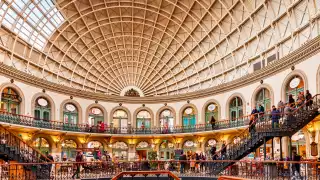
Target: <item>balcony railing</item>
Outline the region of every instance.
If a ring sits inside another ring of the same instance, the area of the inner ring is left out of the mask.
[[[194,126],[177,126],[165,128],[166,127],[142,128],[127,128],[111,127],[104,123],[104,129],[99,125],[94,126],[90,126],[86,124],[73,124],[54,121],[39,120],[34,117],[9,113],[8,112],[0,111],[0,122],[19,125],[40,128],[57,130],[77,132],[99,133],[116,134],[165,134],[188,133],[201,132],[208,131],[225,129],[238,127],[245,126],[249,124],[249,116],[245,116],[232,120],[228,120],[216,121],[214,125],[210,124],[198,124]]]
[[[64,162],[46,163],[0,164],[0,179],[37,179],[40,177],[47,177],[47,179],[64,179],[66,180],[75,178],[88,179],[102,179],[128,177],[139,180],[146,177],[151,178],[158,179],[158,177],[168,177],[169,172],[172,176],[181,178],[186,177],[201,177],[216,178],[222,176],[235,176],[239,178],[268,180],[277,179],[312,179],[316,180],[320,179],[320,163],[313,161],[234,161],[235,163],[217,175],[211,173],[213,166],[210,166],[214,163],[221,163],[230,162],[221,160],[219,161],[137,161],[115,162],[111,161],[87,162]],[[195,168],[191,167],[192,162],[195,164]],[[182,165],[184,168],[180,169]]]

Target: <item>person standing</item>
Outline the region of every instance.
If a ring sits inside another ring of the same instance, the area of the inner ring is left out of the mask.
[[[283,102],[282,101],[281,99],[278,103],[277,107],[278,107],[280,112],[283,113],[284,107],[285,106]]]
[[[215,126],[216,119],[215,121],[215,119],[212,115],[211,119],[210,124],[211,122],[212,130],[214,130]]]
[[[225,158],[227,149],[226,148],[225,142],[223,142],[221,149],[221,157],[223,161]]]
[[[297,153],[295,150],[293,153],[293,161],[295,161],[294,165],[293,166],[293,173],[294,175],[295,171],[299,174],[300,177],[300,166],[301,156],[298,154]]]
[[[292,94],[290,94],[288,100],[289,98],[288,102],[291,107],[293,107],[295,105],[295,101]]]
[[[313,104],[311,92],[310,94],[309,90],[306,90],[306,106],[308,110],[312,104]]]
[[[278,128],[279,126],[280,113],[279,109],[278,111],[274,105],[272,107],[271,117],[272,121],[272,128]]]
[[[54,159],[52,155],[50,154],[52,153],[48,153],[47,158],[48,158],[48,162],[51,163],[47,166],[49,166],[49,177],[51,177],[51,173],[52,167],[53,164],[52,164],[54,161]]]
[[[185,172],[185,167],[187,159],[186,155],[182,152],[181,153],[181,154],[179,158],[180,162],[180,172],[181,174]]]
[[[76,161],[76,165],[75,163],[76,169],[76,170],[74,174],[73,173],[72,178],[73,180],[76,175],[77,177],[75,178],[79,179],[80,177],[79,178],[80,173],[80,169],[82,160],[83,159],[82,152],[77,152]]]

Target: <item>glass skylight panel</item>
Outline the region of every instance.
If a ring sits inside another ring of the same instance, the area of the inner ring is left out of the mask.
[[[16,33],[24,40],[38,49],[42,50],[45,45],[47,40],[53,33],[65,20],[62,15],[55,6],[51,0],[14,0],[13,2],[10,0],[5,0],[0,2],[0,20],[1,24]]]

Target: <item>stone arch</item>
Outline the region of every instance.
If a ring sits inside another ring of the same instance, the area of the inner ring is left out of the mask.
[[[209,104],[214,103],[218,105],[218,119],[216,121],[222,120],[221,119],[221,106],[219,102],[217,100],[213,99],[208,99],[210,100],[206,101],[202,108],[201,115],[202,120],[203,118],[204,123],[208,123],[206,122],[205,121],[205,115],[207,107]]]
[[[257,95],[260,91],[261,90],[265,88],[266,89],[270,92],[271,104],[271,106],[274,105],[275,101],[274,103],[274,92],[272,88],[269,84],[267,84],[263,83],[265,84],[260,84],[254,91],[252,94],[251,99],[251,107],[252,109],[254,104],[255,106],[256,101],[256,97]]]
[[[55,118],[55,108],[56,110],[54,100],[47,94],[42,92],[38,92],[40,93],[37,93],[32,97],[31,102],[31,116],[36,116],[34,115],[35,105],[37,98],[42,97],[43,97],[48,100],[48,101],[50,104],[51,110],[50,114],[51,114],[50,120],[53,121],[57,120]]]
[[[232,99],[236,97],[240,97],[242,99],[243,105],[243,114],[245,114],[246,110],[246,102],[244,96],[240,93],[234,93],[227,99],[226,104],[226,110],[225,108],[226,115],[226,119],[230,119],[229,115],[230,116],[229,110],[230,108],[230,103]]]
[[[308,88],[308,80],[306,74],[301,70],[293,70],[293,71],[289,73],[283,81],[281,88],[281,98],[283,102],[285,102],[286,92],[286,85],[288,84],[292,77],[296,76],[300,76],[303,79],[304,83],[304,93]]]
[[[60,121],[63,122],[63,113],[64,105],[67,103],[71,103],[75,105],[77,107],[78,111],[78,124],[81,124],[85,122],[83,122],[82,113],[82,109],[80,104],[76,101],[72,99],[67,99],[63,101],[60,105]]]
[[[49,150],[50,148],[52,152],[54,148],[57,148],[54,141],[50,135],[44,134],[37,134],[33,136],[30,141],[32,148],[33,146],[33,142],[38,138],[44,138],[46,141],[47,139],[47,141],[49,145]]]
[[[107,118],[108,120],[107,116],[108,118],[107,114],[107,110],[100,104],[96,103],[93,103],[89,105],[86,109],[86,113],[85,113],[86,115],[84,120],[86,121],[88,120],[89,112],[90,109],[95,107],[99,109],[103,112],[104,119],[104,123],[108,123]]]
[[[196,124],[198,124],[199,121],[198,116],[198,111],[197,107],[193,104],[191,103],[189,103],[184,105],[180,108],[179,113],[179,120],[181,127],[183,124],[183,114],[184,110],[188,107],[192,107],[195,111]]]
[[[171,111],[173,113],[174,123],[173,121],[174,125],[175,125],[177,121],[176,118],[176,113],[175,109],[170,106],[164,106],[160,108],[156,113],[156,122],[155,124],[158,128],[160,125],[160,117],[159,117],[161,112],[167,109]]]
[[[110,112],[110,114],[108,124],[112,124],[111,123],[113,119],[113,115],[115,112],[115,111],[119,110],[123,110],[127,113],[128,117],[128,124],[130,123],[132,124],[131,118],[131,114],[128,108],[127,108],[123,106],[116,106],[118,107],[114,107]]]
[[[12,83],[4,83],[0,85],[0,101],[2,97],[2,93],[5,88],[10,87],[12,88],[18,93],[22,100],[20,104],[20,114],[25,115],[25,97],[23,92],[16,84]]]
[[[137,109],[136,109],[133,114],[133,122],[132,127],[136,127],[136,121],[137,123],[136,118],[136,117],[139,112],[143,110],[145,110],[149,112],[151,117],[151,127],[152,129],[155,125],[154,118],[154,114],[152,110],[150,108],[146,107],[141,107]]]

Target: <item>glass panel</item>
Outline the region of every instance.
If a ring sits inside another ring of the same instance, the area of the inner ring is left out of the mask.
[[[40,110],[35,110],[35,111],[34,115],[35,113],[35,119],[39,120],[41,118],[40,115]]]
[[[43,119],[47,121],[50,120],[50,113],[46,111],[44,112],[43,113]]]

